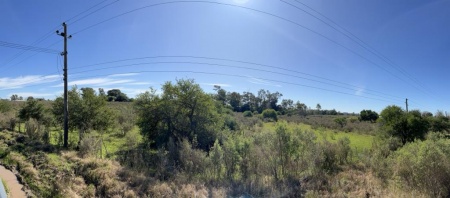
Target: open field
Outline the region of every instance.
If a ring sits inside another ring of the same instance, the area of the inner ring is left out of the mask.
[[[303,131],[313,131],[320,140],[326,140],[331,142],[335,142],[339,139],[345,137],[349,138],[350,142],[351,148],[357,150],[355,151],[372,148],[371,147],[374,136],[372,135],[363,134],[351,132],[347,132],[341,131],[334,129],[329,129],[322,127],[315,129],[309,125],[301,123],[297,124],[298,123],[288,123],[288,127],[292,130],[297,128]],[[271,130],[275,130],[276,123],[270,122],[268,123],[264,123],[264,129]]]

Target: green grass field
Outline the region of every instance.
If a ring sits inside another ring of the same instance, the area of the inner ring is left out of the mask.
[[[292,123],[288,123],[288,127],[292,130],[297,128],[303,131],[313,131],[319,139],[325,139],[331,142],[335,142],[339,139],[345,137],[349,138],[352,149],[359,151],[370,148],[371,147],[374,136],[370,135],[356,133],[350,132],[346,132],[334,130],[323,128],[314,129],[310,126],[302,123],[298,124]],[[275,122],[269,122],[264,124],[264,128],[271,130],[275,130]]]

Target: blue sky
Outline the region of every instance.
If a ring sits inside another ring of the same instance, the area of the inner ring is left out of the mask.
[[[166,81],[191,78],[201,85],[206,92],[213,92],[213,84],[221,85],[225,90],[241,92],[248,91],[255,93],[260,89],[282,92],[284,98],[299,100],[314,109],[319,102],[323,108],[356,113],[363,109],[382,110],[385,106],[393,104],[403,106],[405,98],[409,99],[410,109],[419,109],[433,112],[437,110],[450,111],[449,101],[450,45],[450,1],[388,0],[358,0],[336,1],[306,0],[221,0],[189,1],[149,0],[118,1],[112,0],[81,1],[21,0],[2,0],[0,4],[0,41],[63,51],[62,37],[52,33],[60,28],[62,22],[67,21],[69,34],[73,34],[73,38],[69,40],[69,85],[107,89],[118,88],[132,97],[152,87],[157,88]],[[0,98],[8,98],[14,94],[52,99],[62,94],[62,57],[56,54],[40,53],[0,47]],[[77,15],[97,4],[98,6],[82,14]],[[138,8],[142,9],[118,16]],[[83,18],[88,13],[103,8]]]

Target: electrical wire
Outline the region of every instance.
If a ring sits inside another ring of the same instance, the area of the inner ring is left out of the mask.
[[[114,1],[99,8],[80,18],[79,18],[73,22],[69,23],[72,25],[78,22],[91,15],[105,8],[118,2],[120,0],[115,0],[117,1]],[[100,3],[96,5],[98,5],[104,2],[109,1],[107,0],[103,1]],[[96,6],[94,6],[89,9],[87,11],[94,7]]]
[[[96,4],[81,12],[66,20],[67,24],[68,23],[72,20],[81,15],[98,6],[99,5],[100,5],[110,0],[105,0],[101,1],[102,2]],[[75,23],[76,22],[72,22],[71,24]],[[79,20],[78,18],[77,21]]]
[[[0,71],[0,73],[4,73],[6,71],[19,64],[38,54],[41,52],[35,52],[35,53],[23,59],[15,64],[11,65]],[[52,47],[53,46],[60,42],[63,42],[60,40],[58,41],[57,41],[45,47],[46,48]]]
[[[13,43],[2,41],[0,41],[0,47],[5,47],[17,49],[28,51],[40,52],[45,53],[57,54],[59,53],[58,51],[53,49],[43,48],[31,46],[24,45]]]
[[[265,81],[286,84],[296,86],[309,88],[319,90],[336,93],[368,99],[381,101],[391,103],[398,103],[400,102],[395,100],[383,99],[377,98],[354,94],[346,92],[338,91],[330,89],[308,85],[303,84],[284,81],[265,78],[247,76],[245,75],[233,74],[229,74],[213,72],[208,72],[188,70],[144,70],[140,71],[126,72],[129,73],[136,73],[140,74],[145,73],[185,73],[198,74],[211,75],[222,76],[242,78],[248,79],[249,78]],[[81,77],[74,77],[70,79],[77,80],[82,80],[91,78],[96,77],[110,76],[124,73],[111,73],[113,74],[96,75],[85,77],[87,76]],[[25,86],[28,87],[39,86],[43,84],[49,84],[55,82],[49,82],[47,83],[41,83],[37,85]]]
[[[123,65],[100,68],[93,69],[79,72],[74,72],[71,74],[76,74],[89,72],[102,70],[116,68],[129,67],[143,65],[164,64],[187,64],[204,65],[221,67],[232,68],[244,69],[248,70],[257,71],[273,74],[297,78],[305,80],[319,83],[328,85],[358,92],[359,91],[371,95],[384,97],[382,95],[365,92],[364,90],[360,90],[342,86],[309,78],[299,76],[290,74],[272,71],[261,69],[246,67],[221,64],[211,63],[198,62],[178,61],[161,61],[159,62],[151,62],[139,63]]]
[[[159,3],[152,4],[134,9],[114,16],[101,21],[94,24],[86,27],[72,34],[73,35],[80,33],[99,25],[117,18],[128,14],[148,8],[166,5],[172,4],[185,3],[197,3],[212,4],[239,8],[255,12],[273,17],[279,19],[297,26],[309,31],[337,45],[343,48],[349,52],[357,56],[375,66],[383,70],[391,75],[407,84],[409,84],[404,79],[399,77],[393,73],[389,70],[376,63],[359,53],[342,44],[341,44],[334,40],[328,37],[323,34],[305,26],[294,21],[274,14],[264,11],[248,7],[231,4],[218,2],[204,1],[171,1],[167,2]],[[417,86],[412,85],[417,89]]]
[[[245,61],[229,59],[212,57],[196,56],[187,56],[173,55],[171,56],[153,56],[134,58],[124,59],[118,60],[99,63],[86,65],[77,67],[72,67],[72,70],[89,67],[95,66],[115,63],[136,60],[150,59],[165,58],[187,58],[200,59],[220,61],[224,61],[243,64],[253,65],[267,68],[276,69],[289,72],[307,76],[316,78],[334,83],[336,83],[347,86],[355,88],[359,90],[365,90],[365,92],[372,92],[395,98],[399,98],[403,99],[404,98],[385,93],[378,91],[357,86],[322,77],[315,75],[290,69],[283,68],[283,67],[267,65],[263,64]],[[322,82],[326,84],[326,82]],[[312,80],[315,81],[317,80]],[[334,85],[337,86],[339,85]]]
[[[53,30],[50,31],[29,45],[32,46],[33,48],[33,46],[38,44],[42,42],[48,38],[56,32]],[[109,0],[105,0],[101,2],[92,6],[89,8],[79,13],[72,17],[65,21],[70,21],[83,14],[90,10],[107,1]],[[24,51],[19,52],[15,55],[1,64],[0,67],[2,66],[6,66],[7,65],[17,58],[24,54],[26,51],[27,50],[22,50]],[[51,29],[58,29],[59,31],[61,30],[60,25],[59,25],[54,28]],[[27,59],[33,56],[35,55],[33,55],[26,58],[24,59]],[[24,61],[25,60],[22,60],[18,62],[20,63]],[[93,14],[92,12],[91,14],[87,14],[89,15]],[[14,66],[17,65],[16,63]],[[83,17],[84,18],[88,16]],[[11,67],[10,65],[9,69]],[[3,71],[5,71],[4,69]]]
[[[370,53],[372,54],[395,69],[402,74],[407,78],[421,87],[423,91],[434,94],[428,89],[420,82],[405,70],[401,67],[397,65],[392,61],[384,55],[368,44],[354,34],[343,27],[328,17],[299,0],[293,0],[296,2],[308,8],[329,21],[335,25],[335,26],[332,25],[326,21],[309,12],[302,8],[288,2],[284,0],[279,0],[282,2],[304,12],[305,13],[313,17],[335,30],[348,38]],[[416,89],[420,89],[414,85]],[[336,26],[339,28],[334,27]]]
[[[221,67],[232,68],[236,68],[257,71],[280,75],[293,77],[327,85],[341,88],[358,92],[362,92],[370,95],[387,98],[399,98],[404,99],[401,97],[395,96],[381,92],[376,91],[371,89],[371,91],[376,93],[370,93],[369,89],[366,89],[355,86],[357,89],[347,87],[340,85],[300,76],[268,70],[251,68],[249,67],[239,66],[224,64],[210,63],[187,61],[159,61],[157,62],[135,63],[134,64],[118,65],[106,67],[98,68],[91,69],[78,72],[71,72],[71,75],[103,70],[115,68],[132,67],[132,66],[156,64],[190,64],[205,65]],[[221,60],[232,61],[236,62],[241,63],[251,64],[259,66],[266,67],[273,69],[278,69],[286,71],[290,71],[291,73],[295,73],[295,70],[290,70],[279,67],[271,66],[243,61],[239,61],[227,59],[219,58],[206,57],[188,56],[157,56],[153,57],[147,57],[128,59],[119,60],[87,65],[73,68],[70,70],[78,70],[83,68],[114,63],[116,63],[131,60],[137,60],[149,58],[166,58],[168,57],[173,58],[178,57],[199,58],[203,58],[209,60]],[[52,73],[33,79],[28,82],[24,82],[24,84],[37,82],[44,78],[55,73]],[[311,75],[312,76],[320,78],[319,76]],[[379,92],[381,94],[375,94]]]

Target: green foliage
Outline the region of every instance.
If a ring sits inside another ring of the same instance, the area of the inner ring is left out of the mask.
[[[228,93],[228,96],[227,96],[229,103],[233,110],[234,111],[240,111],[241,107],[241,96],[240,94],[236,92],[231,92],[233,93]]]
[[[14,94],[10,97],[11,99],[11,101],[23,100],[23,97],[21,96],[16,95],[18,94]]]
[[[221,103],[222,105],[226,105],[227,104],[227,100],[226,91],[219,86],[218,85],[214,85],[214,90],[218,92],[217,93],[215,96],[215,99]]]
[[[164,146],[172,137],[177,144],[184,138],[187,138],[194,146],[207,150],[212,146],[216,138],[216,132],[221,126],[219,122],[219,116],[213,100],[211,96],[203,92],[199,85],[195,84],[193,80],[178,80],[176,84],[168,82],[162,86],[163,93],[157,96],[154,90],[148,91],[142,94],[138,95],[134,103],[135,109],[138,116],[138,125],[147,142],[154,147],[159,147]],[[198,144],[193,143],[195,138]]]
[[[201,173],[205,170],[208,163],[206,157],[206,153],[199,149],[192,148],[192,145],[186,140],[182,140],[181,143],[179,153],[180,151],[180,159],[181,165],[184,171],[191,177],[197,175]]]
[[[125,135],[135,127],[136,121],[136,116],[132,108],[124,108],[118,112],[117,120],[118,128],[120,129],[121,135]]]
[[[216,140],[213,146],[210,150],[209,155],[213,169],[213,173],[214,179],[220,180],[220,179],[224,177],[225,170],[224,161],[224,152],[218,140]]]
[[[250,111],[244,111],[243,114],[244,117],[253,117],[253,113]]]
[[[346,117],[338,117],[334,119],[335,124],[336,123],[342,128],[347,124],[347,120]]]
[[[12,107],[9,101],[4,100],[0,99],[0,113],[5,113],[11,110],[12,108]]]
[[[78,130],[79,134],[78,143],[79,145],[83,137],[84,133],[88,132],[91,130],[105,131],[109,130],[114,123],[116,115],[109,107],[108,109],[107,103],[102,96],[97,95],[95,91],[91,88],[82,88],[81,91],[78,91],[77,87],[73,87],[68,93],[68,100],[69,118],[70,120],[69,124],[69,128],[71,131]],[[55,118],[56,123],[63,127],[64,120],[63,97],[59,97],[55,99],[52,105],[52,112]]]
[[[265,119],[270,119],[275,121],[279,121],[278,120],[277,112],[273,109],[265,109],[262,113],[262,117]]]
[[[392,169],[392,178],[398,180],[405,185],[404,187],[417,190],[425,193],[432,197],[446,197],[450,195],[450,186],[448,185],[450,182],[450,143],[447,139],[439,138],[435,138],[429,140],[416,142],[407,144],[393,154],[390,158],[390,166]]]
[[[423,139],[428,131],[429,127],[429,123],[427,119],[423,117],[419,111],[411,111],[408,113],[404,112],[400,107],[396,106],[387,106],[381,113],[383,128],[388,135],[398,137],[404,145],[407,141],[408,142],[414,141],[414,139]]]
[[[19,114],[18,116],[22,121],[26,121],[30,119],[36,119],[37,121],[41,121],[44,116],[44,108],[43,104],[33,99],[29,99],[31,100],[27,100],[26,104],[19,110]]]
[[[360,113],[360,117],[358,118],[362,121],[369,121],[374,122],[378,119],[379,115],[375,111],[369,110],[362,110]]]
[[[435,117],[427,117],[430,119],[431,131],[438,132],[450,132],[450,121],[449,117],[445,116],[444,116],[442,112],[438,112]]]
[[[239,130],[239,126],[237,122],[235,117],[233,116],[228,115],[224,115],[224,126],[228,129],[233,131],[237,131]]]
[[[107,90],[107,97],[108,101],[113,102],[128,102],[130,100],[126,94],[121,92],[121,91],[122,90],[118,89]],[[101,95],[103,94],[98,94]]]

